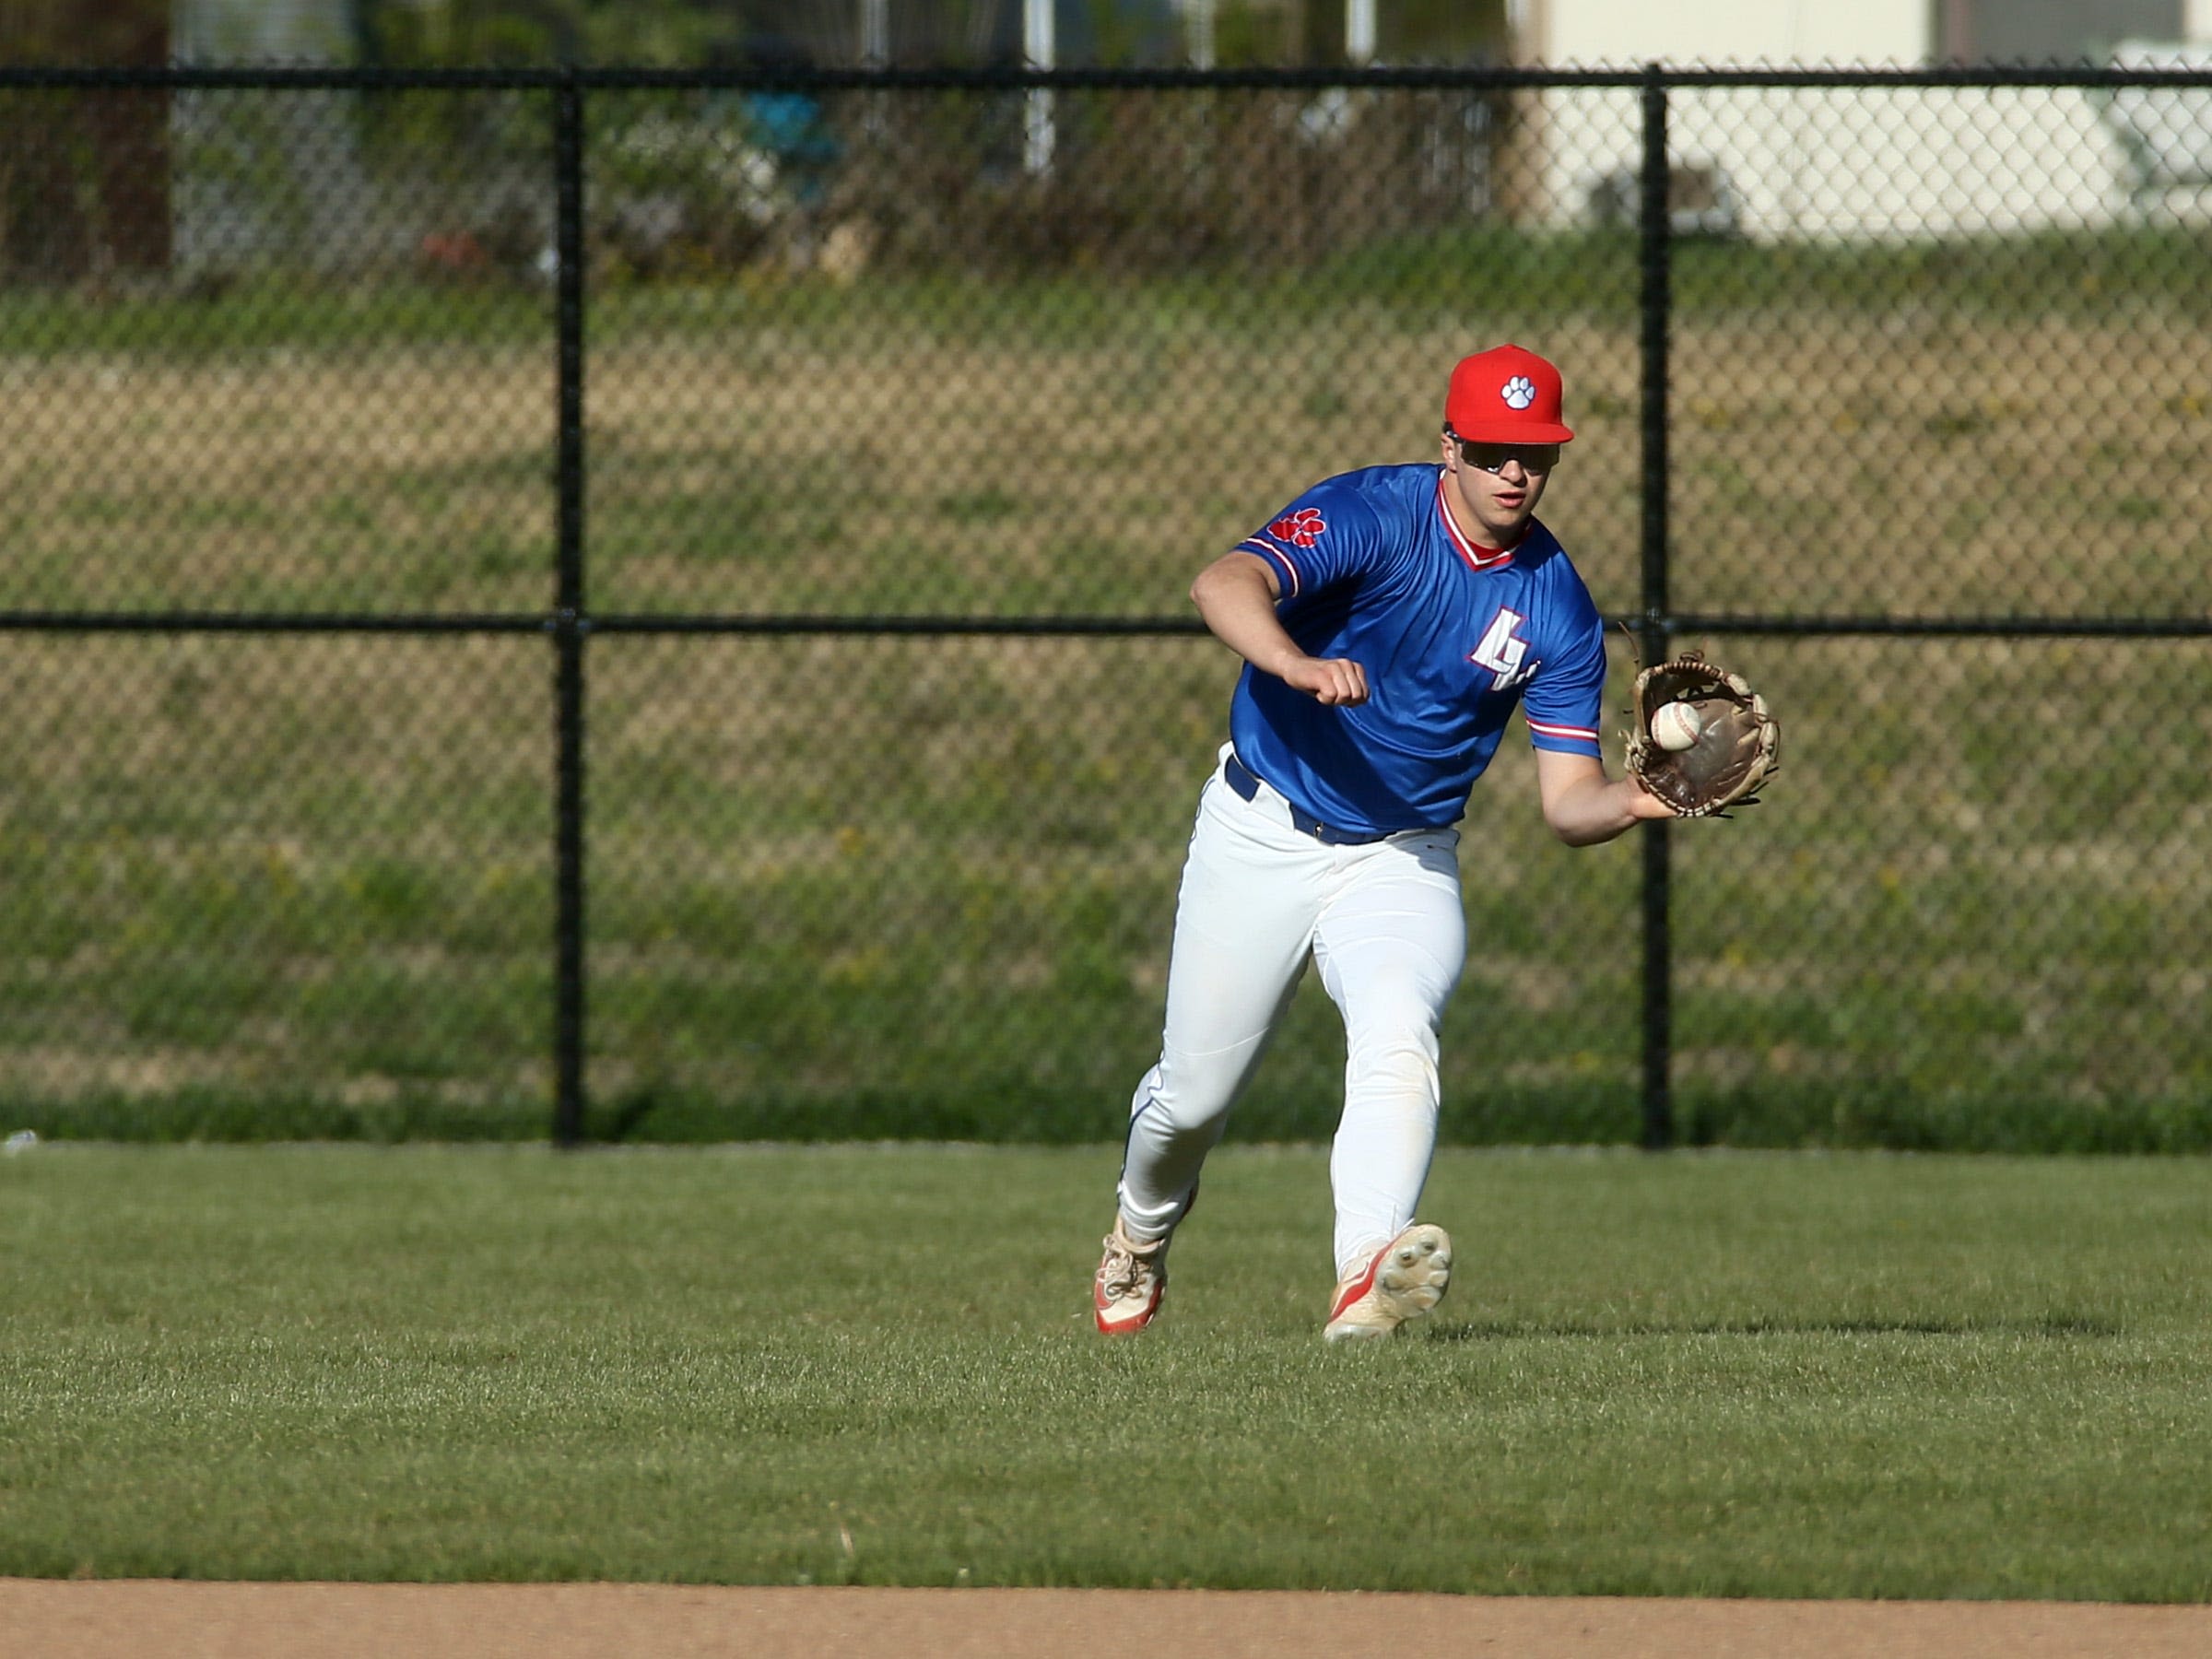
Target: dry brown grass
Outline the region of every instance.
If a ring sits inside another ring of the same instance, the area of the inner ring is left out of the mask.
[[[1323,472],[1430,453],[1441,365],[1511,321],[1367,336],[1356,322],[1281,326],[1253,347],[1190,324],[1101,321],[1094,343],[935,341],[918,333],[837,341],[733,318],[728,331],[615,344],[591,355],[588,378],[595,600],[609,608],[1179,611],[1184,573]],[[1673,343],[1673,603],[1681,609],[1867,615],[2199,615],[2212,600],[2202,492],[2212,426],[2212,340],[2185,330],[2058,321],[2004,324],[1928,315],[1683,325]],[[119,357],[16,361],[5,371],[12,429],[0,463],[25,600],[60,605],[541,606],[548,594],[554,393],[546,353],[406,348],[373,354],[283,354],[201,365]],[[1638,602],[1638,353],[1630,332],[1575,324],[1535,339],[1567,366],[1582,433],[1547,511],[1609,607]],[[465,549],[489,535],[510,551],[489,574],[473,568]]]

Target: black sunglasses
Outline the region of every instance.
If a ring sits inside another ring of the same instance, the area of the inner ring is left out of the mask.
[[[1509,462],[1518,460],[1524,471],[1532,474],[1550,472],[1559,460],[1561,447],[1559,443],[1525,444],[1486,442],[1457,439],[1460,455],[1465,463],[1475,469],[1494,475],[1500,473]]]

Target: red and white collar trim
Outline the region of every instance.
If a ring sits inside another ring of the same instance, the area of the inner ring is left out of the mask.
[[[1463,531],[1452,512],[1445,493],[1447,474],[1440,469],[1438,483],[1437,509],[1453,544],[1469,567],[1479,571],[1496,568],[1512,559],[1516,547],[1501,549],[1487,547],[1471,540]]]

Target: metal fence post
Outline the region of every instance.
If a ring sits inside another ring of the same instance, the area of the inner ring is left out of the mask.
[[[562,77],[554,90],[554,153],[556,193],[558,409],[557,465],[557,598],[549,629],[555,651],[555,721],[556,724],[554,1143],[571,1147],[583,1140],[585,1113],[585,642],[588,630],[583,542],[584,482],[583,358],[582,93],[572,70]]]
[[[1642,155],[1640,204],[1641,468],[1640,650],[1646,664],[1661,661],[1671,653],[1668,583],[1668,350],[1671,300],[1671,183],[1667,147],[1667,90],[1662,65],[1649,64],[1641,88]],[[1671,1030],[1670,829],[1662,820],[1643,826],[1641,841],[1642,1146],[1663,1150],[1673,1144],[1671,1089]]]

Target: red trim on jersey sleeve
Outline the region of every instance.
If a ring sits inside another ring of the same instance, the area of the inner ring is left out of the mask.
[[[1595,729],[1538,720],[1527,716],[1524,710],[1524,717],[1534,747],[1601,756],[1599,734]]]
[[[1250,551],[1266,559],[1281,573],[1282,599],[1296,598],[1301,591],[1302,582],[1298,568],[1282,549],[1267,539],[1255,535],[1239,544],[1237,550]]]

